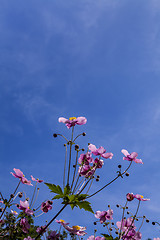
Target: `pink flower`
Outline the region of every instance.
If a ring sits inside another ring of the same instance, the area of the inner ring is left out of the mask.
[[[13,215],[17,215],[19,214],[15,211],[11,210],[11,212]]]
[[[72,127],[73,126],[77,125],[81,125],[86,124],[87,120],[85,117],[79,117],[75,118],[77,117],[72,117],[68,119],[64,118],[65,117],[61,117],[57,120],[60,122],[65,123],[68,129]]]
[[[127,200],[130,201],[131,201],[135,198],[133,193],[128,193],[126,196]]]
[[[28,233],[28,228],[29,230],[30,226],[27,219],[26,218],[22,218],[20,222],[21,227],[22,225],[22,230],[24,233]]]
[[[36,232],[41,233],[44,229],[46,226],[45,224],[44,226],[38,227],[36,230]],[[46,232],[46,231],[47,230],[43,231]]]
[[[82,227],[77,225],[75,226],[71,226],[73,227],[67,226],[70,224],[68,223],[61,219],[62,220],[54,220],[58,223],[61,224],[64,228],[70,232],[70,233],[75,234],[79,236],[84,236],[86,234],[85,229],[86,231],[86,227]]]
[[[154,238],[153,240],[160,240],[159,236],[158,238]]]
[[[136,152],[132,152],[130,155],[127,150],[123,149],[120,151],[126,156],[122,158],[124,159],[122,160],[134,161],[134,162],[143,164],[142,160],[141,159],[137,159],[138,154]]]
[[[64,227],[65,226],[70,224],[66,222],[65,221],[61,219],[59,220],[55,220],[56,222],[60,224]]]
[[[33,211],[31,210],[30,210],[28,201],[27,200],[23,201],[20,200],[20,205],[16,206],[21,210],[22,210],[28,215],[33,215]]]
[[[37,179],[39,178],[36,179],[31,175],[32,180],[37,182],[40,183],[44,181],[42,180]]]
[[[47,238],[47,239],[54,240],[59,240],[59,234],[55,231],[51,231],[48,237]]]
[[[85,232],[86,228],[87,227],[82,227],[77,225],[75,226],[70,227],[66,225],[67,226],[63,227],[71,233],[79,236],[83,236],[88,233]]]
[[[147,201],[151,199],[147,199],[143,198],[143,196],[139,194],[136,194],[135,196],[134,194],[134,198],[138,199],[140,201]]]
[[[100,219],[100,222],[103,223],[107,220],[112,220],[113,218],[113,211],[114,210],[110,209],[107,211],[97,211],[95,215],[96,218]]]
[[[53,201],[48,200],[48,201],[42,203],[41,206],[41,210],[45,213],[46,213],[53,208],[52,207],[51,205],[53,204]]]
[[[113,156],[113,153],[106,153],[106,151],[102,146],[97,149],[95,145],[91,144],[90,143],[89,147],[88,147],[91,152],[96,156],[100,155],[102,157],[106,159],[110,158],[111,160]]]
[[[92,154],[91,151],[89,154],[89,152],[85,154],[81,154],[78,160],[79,163],[82,164],[89,165],[89,163],[93,163],[94,160],[93,160],[92,156],[91,158]]]
[[[101,236],[94,237],[96,236],[92,235],[86,239],[89,240],[105,240],[107,238],[103,237],[99,237]]]
[[[11,172],[11,173],[14,177],[19,178],[22,183],[24,184],[34,186],[30,183],[32,182],[26,179],[24,174],[23,173],[23,172],[18,169],[14,168],[13,170],[16,172],[14,173]]]

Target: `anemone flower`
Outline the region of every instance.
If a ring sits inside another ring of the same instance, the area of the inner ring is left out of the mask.
[[[141,159],[137,159],[138,153],[134,152],[133,151],[130,155],[127,150],[123,149],[120,151],[126,156],[122,158],[124,159],[123,160],[131,161],[135,161],[134,162],[143,164],[142,160]]]
[[[94,154],[92,155],[98,156],[99,155],[104,158],[106,159],[110,158],[111,160],[113,156],[113,153],[106,153],[106,148],[105,150],[102,146],[98,148],[96,148],[96,146],[92,144],[90,144],[88,148],[89,148],[89,150]]]
[[[68,129],[69,129],[73,126],[77,125],[81,125],[86,124],[87,120],[85,117],[79,117],[75,118],[77,117],[72,117],[68,119],[64,118],[65,117],[61,117],[57,120],[60,122],[65,123]]]

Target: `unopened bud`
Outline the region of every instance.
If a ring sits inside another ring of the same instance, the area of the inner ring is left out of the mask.
[[[11,194],[10,197],[13,198],[14,198],[14,194]]]
[[[56,138],[57,136],[56,132],[55,134],[54,132],[53,137]]]
[[[146,219],[146,222],[149,223],[149,221],[150,220]]]
[[[18,195],[19,198],[22,198],[23,194],[21,191]]]
[[[84,136],[86,136],[86,133],[84,132],[81,134]]]
[[[119,165],[118,164],[118,168],[121,168],[123,166]]]
[[[78,150],[79,149],[79,145],[77,143],[75,146],[75,150]]]
[[[97,225],[97,222],[94,222],[94,225]]]
[[[116,207],[119,208],[119,204],[117,204]]]
[[[155,222],[152,222],[152,225],[155,225]]]
[[[84,147],[83,149],[82,147],[82,151],[85,151]]]
[[[129,173],[127,171],[125,175],[128,177],[129,175]]]

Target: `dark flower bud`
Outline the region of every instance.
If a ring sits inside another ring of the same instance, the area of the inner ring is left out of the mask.
[[[97,183],[99,180],[99,178],[96,178]]]
[[[128,209],[128,206],[126,206],[126,209]]]
[[[94,232],[97,232],[97,229],[94,229]]]
[[[77,165],[73,165],[73,168],[77,167],[75,166]]]
[[[48,200],[48,202],[51,206],[53,203],[53,201]]]
[[[19,206],[21,205],[17,204],[17,208],[21,207]]]
[[[75,146],[75,150],[78,150],[79,149],[79,145],[77,143]]]
[[[108,205],[108,208],[110,208],[110,205]]]
[[[150,220],[146,219],[146,222],[149,223],[149,221]]]
[[[55,134],[54,132],[53,137],[56,138],[57,136],[56,132]]]
[[[116,231],[115,234],[118,234],[118,231]]]
[[[11,194],[10,197],[13,198],[14,198],[14,194]]]
[[[119,204],[117,204],[116,207],[119,208]]]
[[[36,211],[35,207],[33,210],[34,211]]]
[[[118,168],[121,168],[123,166],[119,165],[118,164]]]
[[[127,211],[127,215],[128,214],[131,212]]]
[[[112,231],[114,229],[111,228],[108,230]]]
[[[19,198],[22,198],[23,194],[21,191],[18,195]]]
[[[81,134],[84,136],[86,136],[86,133],[84,132]]]
[[[152,225],[155,225],[155,222],[152,222]]]
[[[98,176],[97,174],[97,178],[100,178],[99,174]]]
[[[129,175],[129,173],[127,171],[125,175],[128,177]]]
[[[67,144],[64,144],[64,148],[66,145]]]
[[[97,222],[94,222],[94,225],[97,225]]]
[[[3,208],[0,208],[0,212],[2,212]]]
[[[82,151],[85,151],[84,147],[83,149],[82,147]]]
[[[112,222],[112,225],[114,225],[114,222]]]
[[[29,201],[29,198],[26,198],[26,201]]]
[[[87,144],[90,145],[90,143]]]

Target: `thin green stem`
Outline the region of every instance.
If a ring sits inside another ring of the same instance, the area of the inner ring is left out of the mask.
[[[77,166],[78,156],[78,152],[77,150],[76,158],[74,171],[73,176],[71,187],[71,191],[72,190],[73,184],[75,180],[75,175]]]
[[[122,235],[122,228],[124,216],[125,211],[128,201],[127,199],[125,206],[123,207],[123,211],[122,215],[121,224],[119,236],[119,239],[121,239]]]
[[[30,205],[30,209],[32,207],[32,203],[34,198],[37,185],[37,180],[35,186],[34,190],[31,201]]]
[[[69,185],[69,179],[70,173],[71,159],[71,155],[72,147],[73,141],[72,143],[73,139],[74,125],[72,128],[72,134],[70,143],[70,147],[69,160],[68,172],[67,185]]]
[[[65,188],[65,175],[66,169],[67,155],[67,146],[65,145],[66,150],[65,155],[65,159],[64,168],[63,181],[63,188]]]
[[[101,191],[105,188],[112,183],[117,179],[120,177],[122,177],[127,171],[130,167],[132,163],[132,160],[131,162],[127,168],[122,174],[118,174],[118,176],[116,177],[111,181],[107,184],[105,185],[100,189],[94,193],[87,197],[88,198],[92,197],[93,196]]]
[[[0,218],[0,220],[3,215],[5,211],[8,206],[8,205],[10,202],[12,198],[10,195],[9,201],[6,203],[1,215]],[[20,180],[13,194],[13,196],[16,192],[21,182],[21,180]]]

